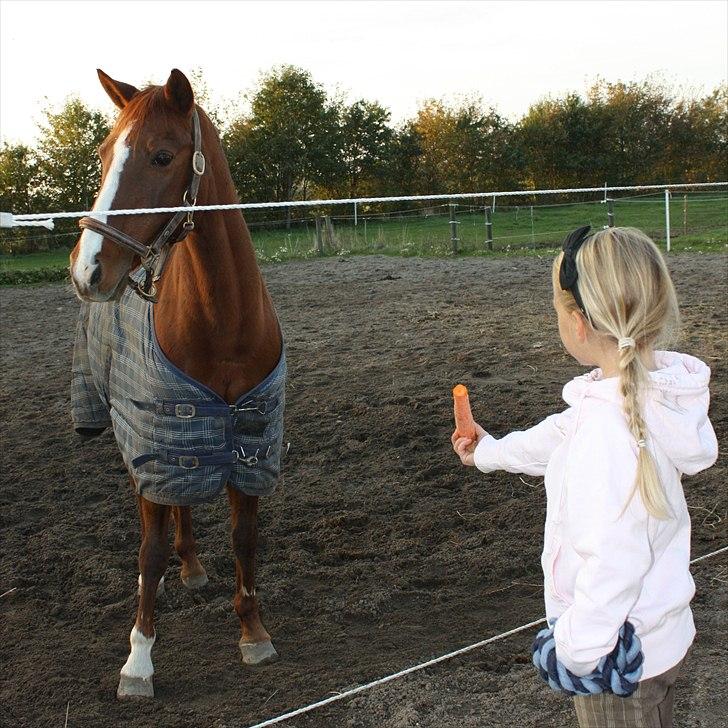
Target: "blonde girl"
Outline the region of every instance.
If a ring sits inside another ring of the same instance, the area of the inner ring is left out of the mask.
[[[625,621],[633,625],[644,658],[638,689],[627,699],[608,692],[573,698],[581,728],[671,726],[675,678],[696,634],[690,604],[695,589],[689,570],[690,521],[681,483],[682,474],[692,475],[712,465],[717,457],[717,442],[708,415],[710,369],[701,361],[686,354],[655,350],[659,343],[677,331],[679,313],[675,293],[665,262],[656,245],[641,231],[629,228],[609,228],[590,235],[587,226],[570,234],[553,266],[553,301],[563,346],[580,364],[599,367],[567,383],[562,392],[568,407],[531,428],[496,439],[477,426],[476,441],[453,436],[452,443],[463,464],[488,472],[500,470],[546,477],[547,508],[542,563],[544,573],[546,616],[552,624],[556,661],[573,676],[590,676],[615,647]]]

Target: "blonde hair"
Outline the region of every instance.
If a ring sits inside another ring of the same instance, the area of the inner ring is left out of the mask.
[[[596,331],[613,339],[615,348],[621,339],[632,339],[634,343],[619,347],[620,390],[623,397],[623,406],[629,429],[638,444],[638,467],[634,491],[638,490],[646,510],[654,517],[664,519],[670,516],[669,505],[653,458],[646,446],[647,429],[642,412],[644,393],[649,383],[649,374],[640,355],[673,338],[679,326],[679,310],[673,285],[663,256],[653,241],[638,229],[613,227],[597,232],[584,243],[576,254],[577,284],[588,321]],[[559,273],[563,252],[553,262],[553,281],[555,299],[571,312],[580,310],[571,292],[562,290],[559,283]]]

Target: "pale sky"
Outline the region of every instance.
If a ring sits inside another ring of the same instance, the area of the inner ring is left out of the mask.
[[[512,120],[541,98],[583,91],[598,78],[629,81],[659,73],[664,81],[706,93],[728,76],[728,2],[724,0],[572,0],[446,1],[352,0],[279,2],[126,0],[67,1],[0,0],[0,137],[6,140],[32,142],[44,102],[58,107],[70,95],[79,95],[86,104],[109,113],[113,108],[98,82],[95,70],[98,66],[114,78],[139,86],[148,82],[163,83],[173,66],[189,73],[200,67],[215,102],[230,100],[254,86],[260,73],[284,62],[305,68],[329,91],[343,90],[350,102],[360,97],[378,101],[391,110],[395,124],[412,115],[425,98],[453,99],[474,93]]]

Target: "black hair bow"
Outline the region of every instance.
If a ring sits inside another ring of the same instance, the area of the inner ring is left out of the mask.
[[[582,312],[586,315],[586,311],[578,289],[577,281],[578,277],[575,259],[577,252],[589,236],[591,227],[587,225],[579,228],[570,233],[566,238],[562,246],[563,252],[563,256],[559,274],[559,282],[562,289],[570,291]]]

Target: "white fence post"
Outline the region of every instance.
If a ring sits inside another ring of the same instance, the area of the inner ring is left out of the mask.
[[[665,192],[665,210],[666,232],[666,248],[667,252],[670,252],[671,246],[670,221],[670,191],[666,187]]]
[[[450,227],[452,251],[456,256],[459,252],[458,222],[456,216],[456,212],[457,204],[449,204],[450,216]]]
[[[485,217],[486,239],[486,243],[488,250],[493,250],[492,218],[492,212],[490,207],[486,203],[485,210]]]
[[[358,226],[357,210],[357,203],[355,200],[354,205],[354,225],[357,226]]]
[[[531,233],[531,241],[535,248],[535,241],[534,224],[533,209],[533,205],[531,205],[530,207],[530,211]]]

